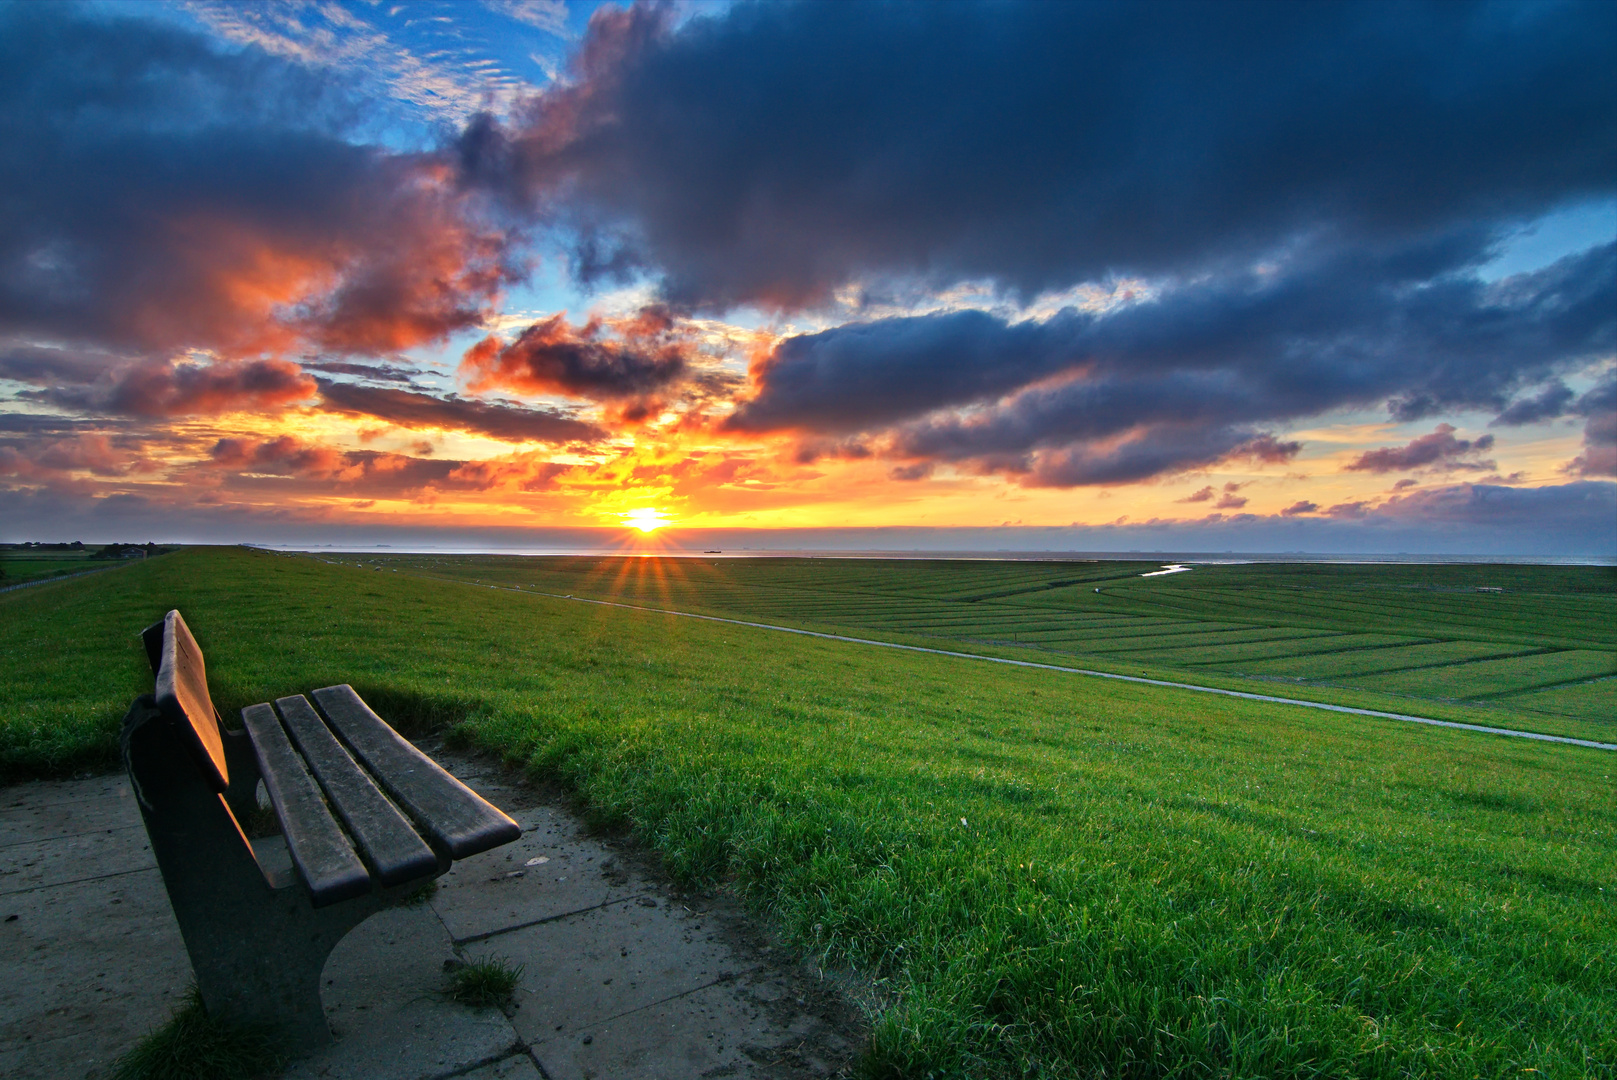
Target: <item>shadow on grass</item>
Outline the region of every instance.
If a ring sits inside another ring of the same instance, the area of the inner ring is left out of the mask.
[[[192,986],[184,1002],[167,1023],[147,1035],[114,1065],[113,1080],[253,1080],[274,1075],[283,1063],[267,1030],[230,1024],[209,1018],[196,988]]]
[[[492,708],[480,698],[452,693],[424,693],[392,684],[354,682],[354,689],[389,725],[406,737],[413,738],[452,731],[464,722],[489,713]]]

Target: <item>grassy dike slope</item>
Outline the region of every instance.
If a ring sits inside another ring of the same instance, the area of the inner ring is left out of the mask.
[[[600,820],[633,825],[683,881],[734,888],[806,948],[823,950],[884,981],[891,998],[864,1066],[871,1076],[1384,1076],[1617,1075],[1617,755],[951,660],[577,604],[240,550],[183,551],[125,571],[0,595],[0,763],[13,775],[108,762],[122,706],[149,683],[134,632],[169,606],[181,607],[199,636],[222,712],[290,691],[346,680],[404,728],[441,724],[571,786]]]
[[[330,562],[796,627],[866,638],[1053,664],[1614,743],[1617,735],[1617,568],[1490,565],[1198,565],[1190,575],[1141,577],[1158,563],[807,558],[585,557],[394,555],[321,555]]]

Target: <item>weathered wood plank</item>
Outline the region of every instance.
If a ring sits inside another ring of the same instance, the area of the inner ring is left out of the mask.
[[[165,716],[189,729],[204,775],[217,790],[223,791],[229,786],[229,774],[216,711],[208,690],[202,652],[178,611],[170,610],[164,618],[159,667],[156,674],[155,695],[158,706]]]
[[[324,803],[320,792],[269,704],[257,704],[242,710],[243,721],[252,739],[262,778],[269,792],[296,869],[311,893],[311,904],[318,908],[370,892],[370,876]]]
[[[294,695],[276,699],[275,704],[285,725],[370,868],[382,886],[391,886],[432,874],[438,869],[437,857],[393,804],[387,800],[372,780],[349,755],[304,696]]]
[[[313,691],[313,697],[334,729],[394,799],[409,813],[434,846],[457,860],[517,839],[521,830],[514,821],[461,783],[394,731],[362,701],[349,684],[344,684]]]

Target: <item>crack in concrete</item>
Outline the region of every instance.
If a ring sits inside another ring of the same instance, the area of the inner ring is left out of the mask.
[[[637,899],[647,894],[640,893],[635,895],[607,901],[574,910],[545,917],[474,935],[458,938],[451,937],[452,945],[458,949],[462,945],[482,942],[506,934],[600,910]]]
[[[100,835],[144,827],[140,822],[130,825],[118,826],[108,829],[94,829],[76,833],[64,834],[59,836],[20,841],[7,844],[0,844],[0,850],[8,850],[18,847],[32,845],[44,844],[87,836]]]
[[[600,1018],[592,1026],[603,1027],[620,1019],[685,998],[713,987],[736,981],[744,976],[756,973],[764,969],[761,964],[739,972],[725,973],[706,983],[665,997],[619,1013]],[[550,1037],[536,1041],[533,1045],[537,1047],[554,1042],[559,1038],[571,1038],[571,1035]]]
[[[20,889],[0,892],[0,897],[21,895],[27,893],[62,887],[70,885],[96,881],[156,870],[155,863],[150,865],[127,870],[107,873]]]
[[[440,1074],[436,1074],[426,1080],[451,1080],[503,1062],[519,1056],[527,1056],[532,1059],[531,1051],[527,1044],[519,1038],[502,1052]],[[535,1065],[540,1068],[543,1076],[542,1068],[535,1060]]]

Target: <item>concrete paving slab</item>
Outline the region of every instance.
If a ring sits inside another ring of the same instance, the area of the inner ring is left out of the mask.
[[[533,803],[534,790],[524,779],[520,772],[496,759],[488,757],[468,757],[447,749],[440,741],[428,751],[436,757],[450,756],[456,758],[455,775],[463,782],[491,801],[498,799],[505,800],[495,805],[525,806]]]
[[[192,979],[191,969],[159,874],[155,870],[0,897],[0,977],[0,1074],[17,1079],[98,1076],[143,1034],[166,1021]]]
[[[31,782],[0,789],[0,852],[17,843],[106,830],[142,826],[139,811],[126,779],[120,776],[62,782]]]
[[[50,842],[56,839],[90,836],[110,835],[123,831],[143,829],[143,824],[138,820],[132,823],[106,828],[90,829],[73,833],[64,833],[61,837],[49,836],[27,839],[14,839],[7,843],[0,845],[0,860],[12,858],[12,853],[19,849]]]
[[[74,834],[32,843],[20,843],[0,852],[0,907],[13,894],[68,883],[156,868],[143,828],[132,830],[120,829]]]
[[[638,902],[622,903],[496,937],[464,948],[468,963],[496,956],[524,966],[512,1013],[514,1026],[524,1039],[534,1043],[563,1031],[575,1031],[610,1017],[632,1011],[736,975],[743,964],[725,943],[712,940],[700,917],[645,898],[658,906],[643,906]]]
[[[554,807],[540,806],[507,810],[523,829],[523,836],[509,845],[460,861],[440,879],[433,905],[455,939],[462,942],[515,927],[594,908],[643,893],[651,885],[610,850],[585,835],[576,821]],[[493,802],[495,794],[479,791]]]
[[[761,1078],[831,1075],[839,1063],[827,1060],[820,1047],[828,1033],[815,1030],[821,1023],[804,1012],[782,1025],[777,1012],[753,995],[748,980],[744,979],[709,986],[617,1017],[568,1036],[560,1036],[535,1044],[534,1051],[550,1080],[596,1080],[609,1077],[635,1077],[644,1080],[697,1080],[710,1077]],[[760,990],[780,1001],[783,987],[766,976]],[[852,1048],[838,1036],[839,1049],[845,1052]]]
[[[456,1080],[545,1080],[534,1061],[525,1051],[520,1051],[501,1060],[460,1075]]]
[[[324,1003],[338,1038],[334,1046],[289,1066],[288,1077],[382,1080],[538,1080],[541,1048],[556,1064],[550,1075],[635,1079],[710,1074],[804,1079],[846,1066],[857,1047],[844,1034],[862,1030],[862,1018],[845,1000],[816,990],[800,966],[776,959],[750,922],[721,900],[673,896],[644,851],[590,835],[559,801],[546,799],[496,762],[467,760],[430,744],[426,750],[525,826],[516,844],[461,862],[427,903],[374,915],[342,941],[325,969]],[[26,784],[0,790],[0,869],[14,885],[0,888],[0,1076],[105,1078],[117,1057],[167,1018],[191,981],[189,965],[127,783],[119,776],[57,784]],[[504,955],[527,966],[510,1008],[474,1010],[446,1001],[444,960]],[[262,862],[285,866],[285,846],[275,837],[253,842]]]
[[[350,933],[335,949],[324,972],[323,1001],[336,1038],[332,1046],[295,1063],[285,1074],[288,1080],[424,1080],[451,1075],[519,1053],[522,1049],[513,1026],[498,1009],[473,1010],[446,999],[441,992],[445,984],[444,961],[453,955],[449,936],[428,904],[381,911]]]

